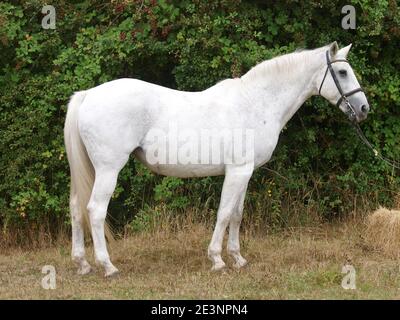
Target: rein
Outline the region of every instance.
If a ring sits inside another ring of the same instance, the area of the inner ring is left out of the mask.
[[[399,162],[385,157],[380,154],[373,146],[366,137],[358,123],[356,121],[356,113],[353,107],[347,98],[352,95],[358,92],[364,92],[364,90],[360,87],[350,91],[346,93],[343,91],[336,74],[331,65],[336,62],[344,62],[349,63],[347,59],[330,60],[329,51],[326,51],[326,55],[327,67],[322,81],[319,90],[319,95],[321,95],[321,90],[322,88],[329,70],[332,77],[339,92],[341,96],[337,102],[335,106],[339,107],[343,100],[345,102],[348,110],[347,110],[346,114],[355,130],[362,143],[372,150],[375,156],[376,157],[392,167],[400,170],[400,164]]]
[[[384,162],[388,165],[392,167],[400,170],[400,163],[397,161],[390,159],[387,158],[381,155],[373,146],[366,137],[358,123],[357,123],[353,121],[351,123],[355,129],[357,134],[360,139],[364,144],[365,145],[372,150],[375,156],[376,157]]]

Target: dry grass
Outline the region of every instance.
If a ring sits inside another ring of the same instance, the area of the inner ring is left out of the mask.
[[[362,238],[364,230],[360,220],[333,225],[323,225],[313,228],[292,228],[270,234],[249,231],[243,230],[241,241],[243,255],[249,260],[249,264],[245,269],[238,271],[229,268],[223,273],[210,273],[210,263],[206,257],[206,250],[211,234],[211,229],[199,224],[183,226],[174,232],[161,230],[128,236],[112,245],[111,250],[113,260],[122,273],[115,279],[104,279],[98,267],[94,273],[85,277],[77,276],[75,267],[70,260],[70,244],[64,241],[48,248],[27,250],[17,249],[10,249],[0,254],[0,298],[7,299],[190,299],[347,299],[373,298],[400,299],[400,282],[399,261],[372,249]],[[41,288],[41,268],[45,265],[55,265],[57,272],[57,290],[45,290]],[[343,265],[351,263],[357,271],[356,290],[344,290],[341,286]],[[225,255],[225,260],[231,262]]]
[[[400,258],[400,210],[391,210],[380,207],[368,216],[366,220],[366,228],[365,239],[369,246],[391,257]]]

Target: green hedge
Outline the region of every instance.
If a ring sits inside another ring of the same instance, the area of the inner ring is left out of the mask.
[[[388,157],[400,159],[400,54],[400,16],[396,0],[312,1],[283,0],[279,1],[249,1],[231,0],[209,1],[128,0],[100,1],[52,1],[57,13],[56,30],[41,29],[41,9],[45,1],[24,0],[0,2],[0,223],[4,228],[45,223],[52,226],[68,222],[69,171],[64,148],[62,130],[68,98],[74,91],[86,89],[116,78],[132,77],[183,90],[202,90],[225,78],[240,76],[258,62],[300,48],[320,47],[336,40],[341,46],[353,43],[350,61],[367,93],[372,109],[369,119],[362,125],[368,138]],[[400,182],[398,174],[376,159],[362,146],[341,112],[316,96],[304,105],[287,126],[267,170],[258,169],[250,185],[246,208],[267,221],[286,222],[293,208],[315,208],[322,217],[328,218],[347,213],[359,206],[390,205]],[[216,210],[218,203],[222,177],[183,180],[154,176],[136,161],[130,161],[121,174],[110,210],[118,225],[134,221],[161,207],[181,214],[191,207]],[[355,6],[357,14],[357,30],[341,29],[341,7],[349,2]]]

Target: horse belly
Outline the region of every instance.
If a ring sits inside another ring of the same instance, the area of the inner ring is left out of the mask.
[[[141,148],[137,148],[134,152],[135,157],[148,168],[153,172],[161,175],[168,176],[178,177],[182,178],[199,177],[215,176],[224,175],[225,171],[225,166],[223,163],[213,164],[195,164],[189,163],[185,164],[179,163],[157,162],[153,161],[147,152],[148,150]]]

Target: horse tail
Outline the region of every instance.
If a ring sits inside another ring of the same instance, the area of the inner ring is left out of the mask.
[[[89,233],[90,231],[90,221],[87,207],[93,188],[95,177],[95,171],[79,132],[78,123],[78,116],[79,108],[82,104],[86,96],[86,91],[74,92],[74,94],[69,101],[64,130],[64,137],[67,156],[70,168],[71,181],[70,196],[71,197],[75,194],[78,200],[78,206],[83,218],[82,221],[84,229]],[[110,242],[114,239],[111,229],[107,223],[105,223],[105,235]]]

